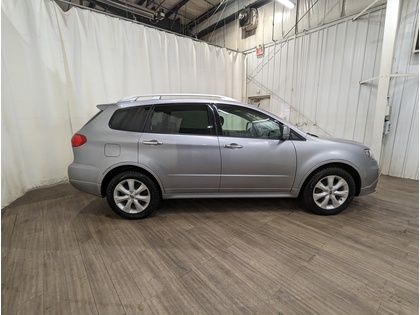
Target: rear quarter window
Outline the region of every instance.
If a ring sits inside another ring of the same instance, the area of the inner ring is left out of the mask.
[[[109,127],[112,129],[125,131],[138,132],[142,132],[145,124],[150,107],[140,106],[142,107],[137,107],[121,109],[116,110],[112,116],[109,122]]]

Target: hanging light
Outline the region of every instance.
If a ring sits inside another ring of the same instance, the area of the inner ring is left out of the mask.
[[[285,6],[290,9],[293,9],[295,7],[295,3],[293,1],[289,0],[276,0]]]

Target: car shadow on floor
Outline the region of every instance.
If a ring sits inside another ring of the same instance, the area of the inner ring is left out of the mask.
[[[201,215],[205,216],[211,214],[213,215],[227,213],[241,214],[252,213],[259,213],[263,215],[278,213],[305,212],[299,206],[298,199],[276,198],[263,198],[259,199],[243,198],[236,198],[220,199],[185,199],[163,200],[161,204],[148,218],[152,218],[166,216],[171,216],[179,214],[188,214]],[[80,214],[89,215],[105,216],[111,218],[119,218],[108,205],[105,198],[95,198],[80,211]]]

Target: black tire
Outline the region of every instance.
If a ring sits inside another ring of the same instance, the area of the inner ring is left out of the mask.
[[[128,219],[143,219],[150,215],[159,205],[161,201],[161,196],[160,191],[155,182],[145,175],[141,173],[133,171],[126,171],[115,176],[108,185],[106,192],[107,201],[112,210],[121,217]]]
[[[337,167],[328,167],[320,170],[311,175],[300,195],[300,200],[303,207],[307,210],[320,215],[334,215],[340,213],[349,206],[353,199],[355,194],[356,188],[355,182],[352,176],[344,169]]]

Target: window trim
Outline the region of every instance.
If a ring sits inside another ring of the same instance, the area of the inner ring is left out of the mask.
[[[229,104],[226,104],[222,103],[218,104],[212,103],[214,104],[210,104],[213,112],[215,116],[215,119],[217,135],[221,137],[234,137],[232,136],[228,136],[223,134],[223,131],[220,120],[220,117],[218,113],[218,106],[226,106],[243,108],[253,110],[265,115],[269,117],[275,121],[279,123],[279,127],[280,129],[282,125],[284,125],[281,121],[271,116],[261,112],[256,109],[249,108],[241,106]],[[290,128],[291,130],[291,135],[292,133],[299,139],[290,139],[290,138],[287,140],[294,141],[305,141],[307,140],[292,128]],[[261,138],[260,138],[238,137],[237,138],[259,139],[263,139]],[[272,140],[277,140],[275,139],[269,139]]]
[[[153,134],[172,135],[193,136],[217,136],[217,132],[216,132],[214,115],[213,111],[209,105],[205,103],[195,103],[183,102],[181,103],[172,103],[154,104],[149,112],[149,114],[145,123],[143,133]],[[207,125],[212,127],[207,129],[209,129],[211,134],[200,134],[180,133],[160,133],[149,131],[147,127],[150,126],[151,120],[156,108],[164,106],[169,106],[173,107],[182,106],[191,106],[198,105],[203,106],[207,106],[207,112],[209,121],[209,125]]]
[[[257,112],[258,114],[266,116],[270,118],[270,120],[279,124],[280,129],[283,124],[283,123],[277,119],[271,116],[259,111],[255,109],[249,108],[242,106],[234,105],[230,104],[226,104],[220,103],[222,104],[212,104],[214,109],[215,114],[217,117],[217,128],[218,136],[223,137],[235,138],[254,139],[260,139],[277,140],[281,140],[279,139],[262,138],[256,137],[235,136],[224,135],[220,120],[220,116],[218,113],[218,106],[225,106],[238,108]]]
[[[295,131],[291,128],[290,127],[291,132],[290,133],[291,136],[292,134],[296,136],[299,139],[291,139],[290,136],[288,140],[293,141],[306,141],[307,139],[302,136]]]

